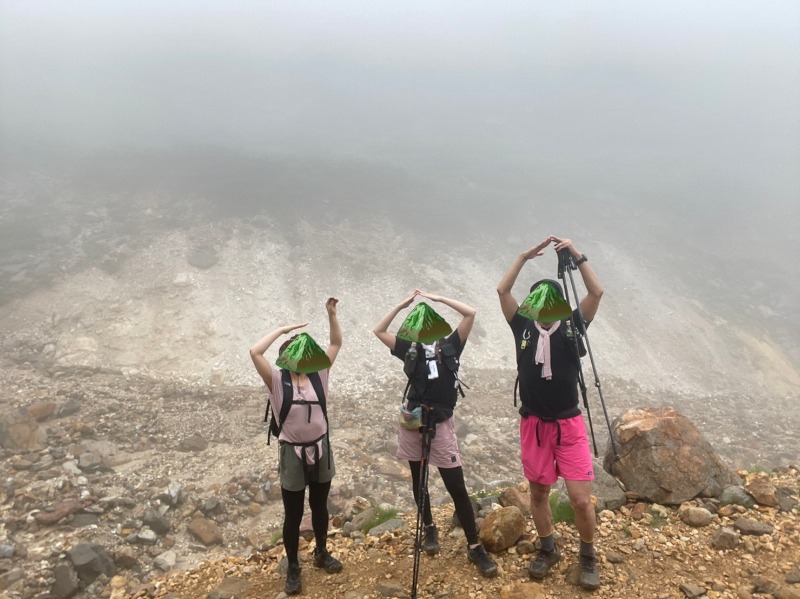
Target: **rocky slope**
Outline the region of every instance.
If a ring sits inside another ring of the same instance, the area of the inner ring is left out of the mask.
[[[172,588],[154,582],[165,573],[195,568],[204,561],[220,561],[188,577],[214,587],[225,569],[258,577],[251,596],[279,590],[281,584],[274,572],[281,549],[270,551],[280,533],[281,508],[276,469],[276,446],[266,446],[263,391],[257,387],[193,385],[92,368],[65,368],[21,350],[15,362],[4,361],[0,425],[5,443],[8,423],[26,413],[28,449],[4,449],[0,465],[2,524],[0,535],[0,577],[8,597],[109,597],[111,575],[118,575],[116,597],[131,595],[142,585],[151,590]],[[401,380],[387,380],[381,388],[360,394],[332,392],[330,414],[338,471],[332,493],[332,508],[339,521],[355,506],[386,504],[402,510],[408,527],[382,540],[360,541],[334,534],[337,549],[346,559],[373,567],[362,572],[353,567],[320,592],[344,594],[356,580],[366,595],[377,592],[375,568],[391,558],[392,583],[406,580],[411,509],[408,468],[394,459],[394,396],[399,396]],[[457,407],[458,432],[466,466],[467,484],[472,492],[515,485],[521,481],[516,418],[509,393],[513,383],[512,372],[470,370],[470,395]],[[758,429],[763,445],[728,437],[731,421],[728,413],[703,410],[707,417],[698,425],[729,463],[764,464],[787,462],[797,443],[797,425],[784,421],[791,431],[770,427],[779,420],[777,412],[768,413]],[[663,403],[696,415],[696,399],[647,393],[622,381],[607,381],[607,395],[614,398],[614,409]],[[101,547],[105,571],[78,594],[72,551],[85,544]],[[757,543],[750,554],[744,547],[705,566],[710,577],[735,554],[737,569],[761,555],[752,574],[775,576],[789,570],[768,568],[775,558]],[[770,509],[752,515],[776,523],[774,546],[796,557],[797,511],[784,515]],[[601,538],[623,556],[635,539],[630,515],[620,511],[602,517],[609,530]],[[435,563],[446,571],[434,579],[436,588],[461,577],[461,532],[456,531]],[[707,539],[679,526],[673,534],[684,542],[659,548],[672,533],[654,537],[652,551],[674,555],[676,567],[701,547],[687,543]],[[475,596],[491,596],[501,586],[520,580],[526,557],[504,554],[504,575],[495,582],[473,581]],[[644,586],[657,569],[646,559],[610,579],[634,576]],[[437,475],[430,480],[434,505],[449,501]],[[601,455],[605,448],[602,417],[594,415]],[[796,473],[784,470],[792,497],[797,497]],[[268,557],[251,557],[264,562],[247,562],[254,548],[267,549]],[[731,569],[722,569],[726,586],[736,580]],[[443,530],[447,530],[448,509],[437,516]],[[178,596],[190,598],[199,587],[186,587]],[[566,541],[574,541],[567,527],[561,529]],[[693,569],[694,583],[707,584]],[[457,597],[466,587],[460,586],[450,592]]]
[[[749,599],[762,598],[790,599],[800,597],[800,520],[795,506],[793,513],[765,508],[749,511],[740,506],[707,504],[710,510],[689,503],[676,509],[638,504],[599,513],[598,544],[603,584],[591,596],[611,598],[693,598],[697,597]],[[534,535],[527,533],[509,549],[493,555],[500,569],[496,579],[482,579],[465,558],[463,534],[458,528],[447,535],[437,557],[422,556],[417,597],[498,597],[504,599],[538,599],[590,595],[577,586],[576,556],[579,542],[573,525],[558,524],[556,528],[563,554],[562,561],[542,583],[528,581],[527,568],[535,550]],[[367,535],[335,531],[331,549],[346,563],[342,573],[330,576],[314,569],[307,547],[302,549],[304,596],[322,598],[408,597],[412,586],[413,542],[413,515],[406,515],[401,522],[382,532],[377,530]],[[282,597],[283,575],[281,546],[245,557],[205,563],[191,572],[169,576],[134,593],[132,599],[155,597],[178,599],[206,597]],[[795,494],[789,505],[796,505],[799,477],[796,468],[775,474],[773,482]],[[441,529],[449,530],[449,509],[437,509],[434,516]],[[117,579],[118,589],[124,589],[123,579]],[[691,516],[697,513],[707,515],[701,520]]]
[[[512,404],[513,348],[493,290],[510,259],[533,241],[526,236],[498,235],[469,226],[442,237],[377,212],[356,217],[338,205],[327,205],[324,224],[264,211],[252,216],[214,216],[197,197],[172,197],[154,188],[113,196],[66,190],[61,183],[43,176],[22,186],[3,180],[0,186],[0,349],[0,592],[15,599],[160,595],[203,598],[228,574],[247,577],[246,597],[280,593],[276,539],[281,517],[275,447],[266,445],[263,394],[246,349],[270,328],[310,319],[309,333],[324,345],[326,334],[323,302],[330,295],[338,296],[345,344],[332,375],[331,422],[338,464],[331,504],[340,519],[360,502],[397,506],[407,526],[372,539],[334,534],[335,548],[348,564],[343,575],[325,580],[308,566],[304,571],[311,594],[356,597],[387,593],[408,579],[411,507],[407,468],[394,458],[394,420],[403,384],[399,367],[369,331],[387,309],[417,287],[461,298],[480,310],[464,356],[463,377],[472,388],[456,411],[468,487],[474,492],[519,484],[517,416]],[[790,323],[778,317],[786,305],[721,303],[698,292],[670,254],[643,252],[647,235],[640,231],[624,239],[600,218],[592,226],[569,224],[607,288],[600,315],[589,332],[610,418],[636,406],[674,406],[690,418],[731,466],[744,469],[788,467],[800,456],[797,353]],[[746,514],[774,525],[773,533],[722,552],[709,550],[709,536],[738,515],[721,513],[707,529],[686,528],[675,509],[648,524],[621,510],[603,515],[604,597],[679,597],[681,582],[723,596],[747,596],[764,576],[783,586],[793,584],[790,563],[797,562],[797,513],[769,508]],[[523,580],[528,544],[498,556],[504,573],[493,582],[468,578],[457,530],[436,559],[424,558],[423,583],[439,596],[491,596]],[[592,417],[601,455],[608,435],[588,363]],[[523,298],[528,280],[554,274],[553,256],[527,268],[515,292]],[[565,564],[559,575],[528,596],[570,596]],[[447,503],[447,494],[435,474],[431,484],[434,503]],[[780,483],[797,496],[796,471],[784,469]],[[560,529],[567,548],[576,542],[569,526]],[[436,518],[445,531],[450,515],[445,507]],[[457,316],[443,308],[440,313],[453,324]],[[741,314],[764,316],[758,325]],[[86,575],[75,563],[94,564]]]

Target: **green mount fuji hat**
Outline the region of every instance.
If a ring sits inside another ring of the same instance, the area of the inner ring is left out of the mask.
[[[280,355],[275,364],[279,367],[291,371],[307,374],[319,371],[331,367],[331,362],[327,355],[313,339],[308,333],[301,333],[288,345]]]
[[[420,302],[409,314],[401,326],[397,334],[399,338],[413,342],[432,343],[449,335],[453,331],[449,324],[434,310],[429,305],[424,302]]]
[[[517,313],[526,318],[542,322],[553,322],[569,318],[572,314],[572,310],[568,302],[564,299],[556,286],[547,281],[543,281],[534,286],[533,290],[520,306]]]

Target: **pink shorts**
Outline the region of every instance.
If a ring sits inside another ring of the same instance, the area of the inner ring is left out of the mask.
[[[544,421],[534,416],[520,418],[521,458],[525,479],[543,485],[553,485],[560,476],[566,480],[589,481],[594,480],[593,465],[586,429],[581,414],[572,418],[555,421]],[[560,445],[557,441],[560,427]]]
[[[445,421],[436,424],[435,434],[431,443],[429,465],[439,468],[453,468],[462,466],[455,430],[455,419],[452,417]],[[398,427],[398,448],[396,454],[398,459],[409,461],[421,461],[422,455],[422,434],[417,431]]]

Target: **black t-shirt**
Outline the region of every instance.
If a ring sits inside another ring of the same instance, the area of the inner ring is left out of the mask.
[[[578,367],[575,350],[568,345],[575,342],[565,334],[567,329],[567,321],[562,321],[559,327],[550,337],[552,379],[548,380],[542,377],[542,364],[535,364],[535,356],[539,333],[533,321],[516,313],[508,323],[514,333],[518,363],[519,387],[520,398],[525,410],[540,417],[551,418],[577,408],[578,404]],[[573,313],[571,322],[572,334],[579,317],[576,309]],[[525,331],[529,331],[529,338],[523,339]],[[525,340],[525,349],[521,348]]]
[[[438,373],[438,377],[434,379],[428,379],[429,367],[422,344],[417,343],[418,356],[416,366],[415,375],[409,390],[409,408],[411,409],[424,402],[436,407],[437,421],[445,420],[451,416],[457,400],[457,385],[455,376],[442,360],[441,351],[436,366]],[[406,353],[411,346],[412,342],[396,337],[394,350],[390,353],[401,360],[405,359]],[[457,329],[444,340],[455,349],[456,357],[460,358],[466,342],[461,342]]]

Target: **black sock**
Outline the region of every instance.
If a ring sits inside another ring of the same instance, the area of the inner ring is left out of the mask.
[[[544,537],[540,537],[540,546],[543,551],[551,552],[555,552],[555,541],[552,533]]]
[[[580,542],[580,549],[579,553],[584,556],[591,557],[595,557],[595,551],[593,543],[587,543],[582,540]]]

